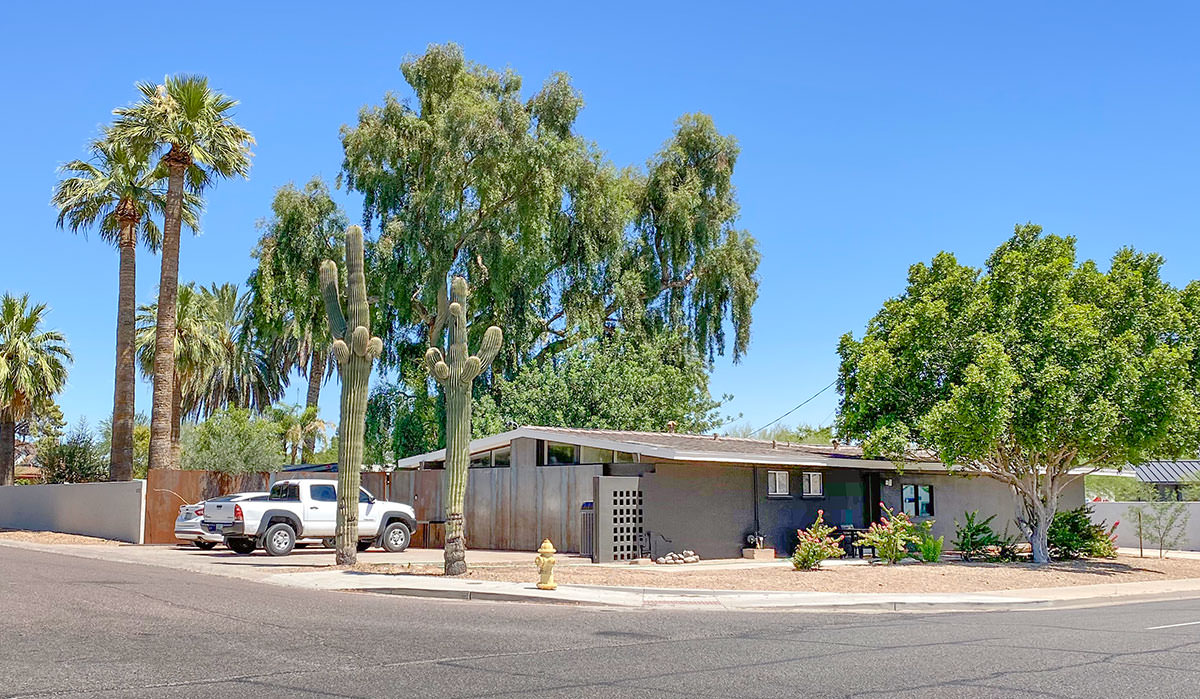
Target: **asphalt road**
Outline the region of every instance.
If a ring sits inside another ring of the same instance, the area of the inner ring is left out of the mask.
[[[620,611],[509,603],[456,602],[292,589],[155,567],[101,561],[0,547],[0,696],[199,697],[479,697],[483,696],[694,697],[1200,697],[1200,623],[1155,629],[1150,627],[1200,622],[1200,599],[1079,610],[961,614],[734,613],[719,611]]]

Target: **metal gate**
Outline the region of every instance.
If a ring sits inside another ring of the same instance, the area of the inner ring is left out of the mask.
[[[597,476],[593,479],[594,489],[594,532],[592,562],[605,562],[634,560],[640,557],[643,528],[643,498],[639,477]]]

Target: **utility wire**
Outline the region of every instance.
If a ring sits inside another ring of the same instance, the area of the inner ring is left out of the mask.
[[[836,379],[814,394],[771,422],[749,433],[747,438],[777,423],[786,417],[813,400],[830,388],[836,383]]]

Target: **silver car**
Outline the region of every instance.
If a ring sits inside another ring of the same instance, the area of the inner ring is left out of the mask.
[[[186,541],[190,541],[198,548],[205,550],[210,550],[223,541],[222,533],[210,531],[202,524],[205,501],[194,504],[181,506],[175,524],[174,533],[176,538]],[[210,502],[237,502],[269,499],[267,492],[247,492],[227,495],[211,498]]]

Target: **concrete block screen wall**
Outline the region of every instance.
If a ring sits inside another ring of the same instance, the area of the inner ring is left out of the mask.
[[[0,527],[9,528],[70,533],[141,544],[144,538],[145,496],[146,481],[141,480],[121,482],[107,482],[75,484],[0,486]]]
[[[1137,534],[1136,513],[1130,509],[1146,503],[1114,502],[1096,502],[1091,504],[1093,509],[1091,521],[1109,526],[1119,522],[1116,533],[1118,546],[1123,547],[1136,548],[1140,545]],[[1200,551],[1200,502],[1183,502],[1179,504],[1189,513],[1183,541],[1175,547],[1179,550]],[[1148,530],[1141,543],[1147,555],[1157,555],[1156,543],[1151,540],[1151,535]]]

